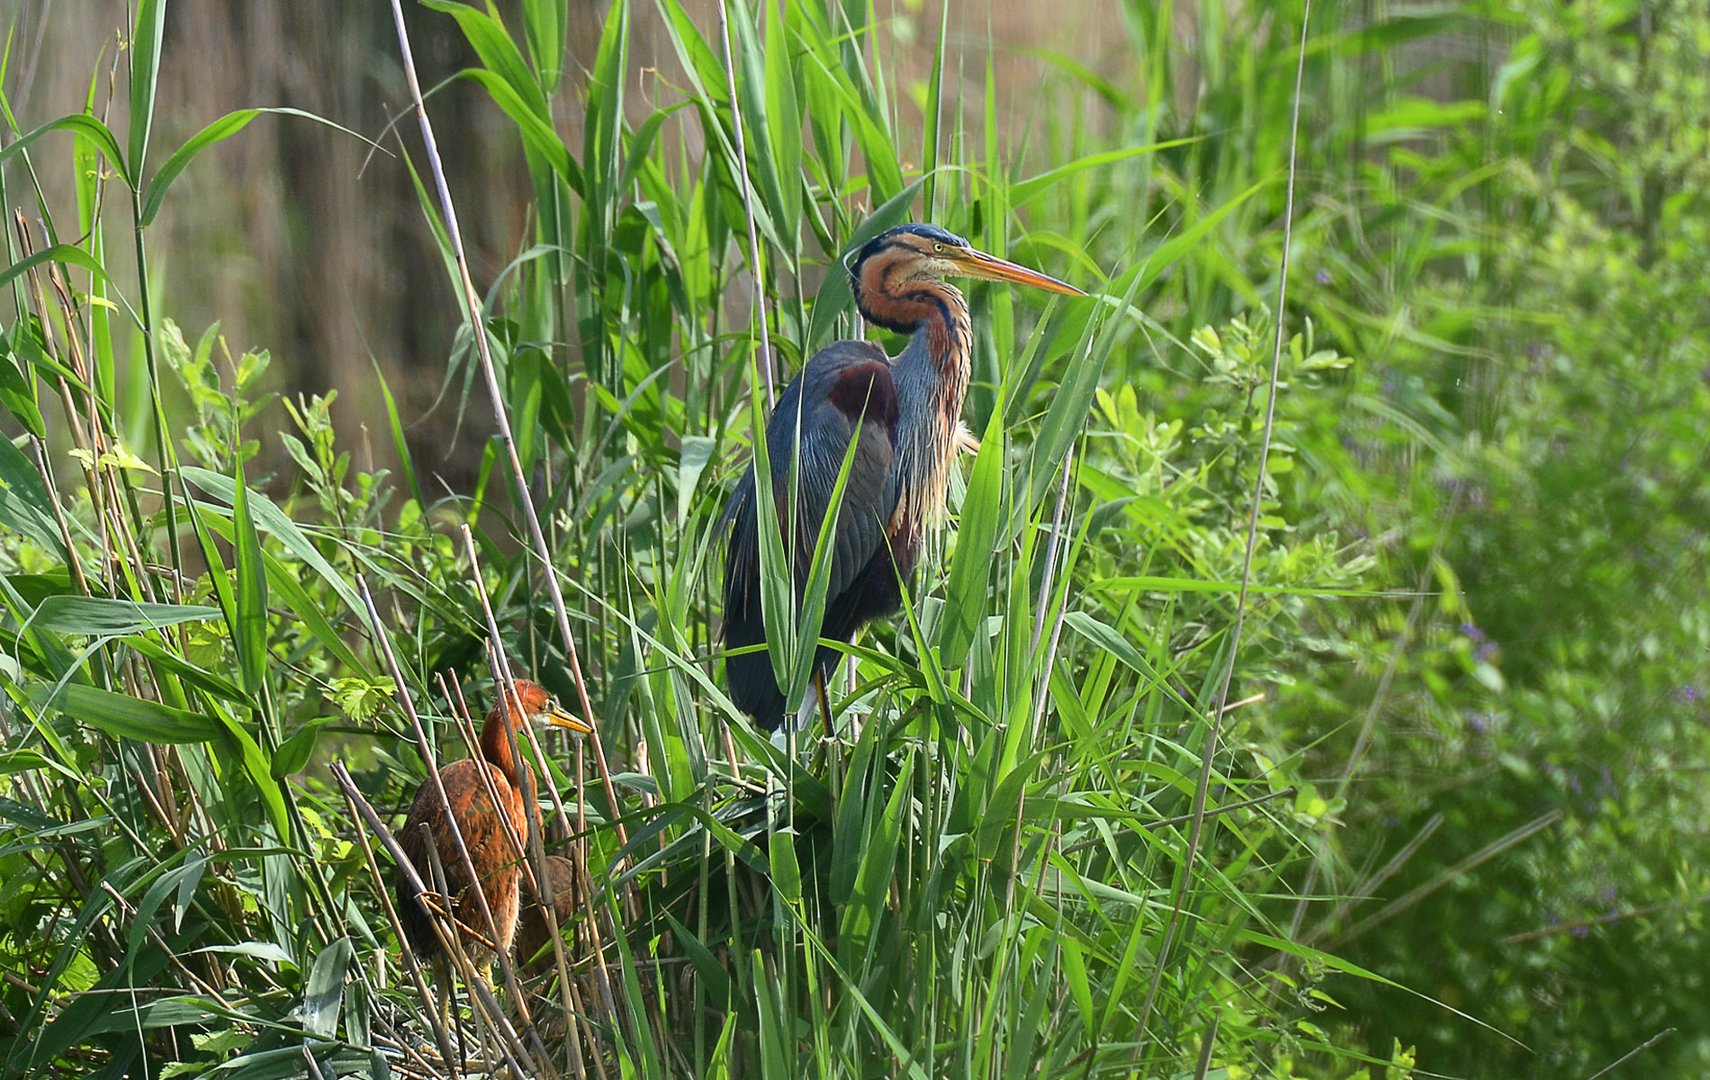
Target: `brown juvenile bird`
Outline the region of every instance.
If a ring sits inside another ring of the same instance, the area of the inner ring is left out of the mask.
[[[420,787],[398,841],[425,885],[433,886],[432,864],[436,856],[443,872],[460,943],[478,969],[485,968],[498,952],[509,953],[518,923],[520,866],[517,853],[536,814],[528,769],[513,756],[511,734],[530,722],[557,725],[585,734],[593,729],[558,706],[547,691],[530,681],[515,681],[516,700],[500,699],[486,715],[480,736],[481,759],[461,759],[438,770],[451,814],[431,779]],[[399,917],[408,948],[443,972],[447,962],[432,926],[431,918],[413,884],[400,871],[396,883]],[[473,889],[450,826],[454,817],[496,925],[490,927]],[[488,780],[500,799],[497,808],[489,791]]]

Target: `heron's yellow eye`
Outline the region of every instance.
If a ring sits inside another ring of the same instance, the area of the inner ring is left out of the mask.
[[[934,253],[942,253],[943,249],[943,244],[935,242],[933,246]]]

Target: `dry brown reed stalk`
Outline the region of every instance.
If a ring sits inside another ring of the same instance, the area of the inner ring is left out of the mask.
[[[554,957],[573,1045],[579,1045],[580,1024],[576,1021],[581,996],[570,976],[552,898],[539,884],[550,880],[545,864],[545,852],[538,836],[533,838],[525,864],[532,878],[534,902],[542,907],[553,941]],[[590,900],[595,895],[586,868],[586,794],[583,788],[582,739],[575,740],[578,821],[573,829],[560,796],[553,784],[546,785],[558,822],[571,838],[572,861],[582,895]],[[498,624],[481,573],[478,553],[470,527],[464,524],[462,534],[473,581],[489,629],[490,664],[510,694],[514,694],[514,683],[507,659],[496,644],[500,639]],[[610,975],[606,968],[598,907],[590,906],[587,925],[592,944],[590,954],[598,974],[595,989],[609,1019],[616,1021],[616,1005],[609,995]],[[541,776],[551,776],[543,749],[532,729],[525,732]],[[603,1059],[596,1041],[596,1029],[590,1027],[586,1033],[588,1049],[600,1075],[604,1077]],[[636,909],[631,917],[638,917],[638,901],[632,892],[626,894],[629,904]],[[578,1076],[584,1075],[579,1057],[572,1062]],[[593,717],[584,714],[584,720],[593,727]]]
[[[449,807],[451,803],[446,793],[432,749],[415,708],[384,624],[381,619],[364,575],[357,574],[358,587],[371,622],[372,631],[398,692],[398,700],[411,725],[418,748],[427,766],[430,782],[434,786],[442,805]],[[489,940],[497,944],[501,938],[487,898],[454,815],[447,814],[461,865],[467,875]],[[516,1004],[519,1016],[543,1057],[544,1049],[529,1019],[519,980],[506,952],[495,949],[508,994]],[[473,997],[478,994],[484,979],[476,978],[470,988]],[[510,1026],[502,1014],[492,1018],[501,1029]]]
[[[416,884],[421,885],[414,868],[404,856],[395,839],[355,784],[343,762],[335,760],[330,767],[331,775],[344,798],[351,817],[365,822],[368,828],[355,830],[376,895],[380,898],[385,915],[398,941],[405,942],[402,926],[368,839],[369,831],[380,837],[401,873],[416,879]],[[410,950],[404,949],[402,953],[405,967],[421,998],[425,1003],[431,995],[419,962]],[[453,1053],[449,1035],[437,1010],[429,1009],[429,1020],[444,1061],[451,1062]]]
[[[518,453],[482,316],[482,304],[471,275],[458,221],[431,123],[424,102],[405,25],[401,0],[390,0],[403,68],[420,126],[430,169],[441,206],[443,223],[457,266],[465,310],[516,497],[529,529],[530,549],[539,560],[555,617],[566,652],[583,717],[594,716],[566,606],[548,545]],[[610,806],[619,805],[597,728],[589,734],[599,772]],[[619,820],[613,822],[620,847],[627,844],[626,830]]]

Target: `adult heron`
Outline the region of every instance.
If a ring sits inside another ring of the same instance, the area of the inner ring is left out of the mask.
[[[970,374],[972,331],[966,298],[946,277],[957,276],[1015,283],[1072,295],[1086,295],[1064,282],[972,248],[967,241],[931,224],[908,224],[886,231],[864,245],[848,264],[854,303],[866,322],[911,336],[904,350],[894,358],[865,340],[835,342],[814,355],[781,394],[766,428],[773,496],[787,542],[799,607],[816,543],[852,438],[857,444],[832,538],[822,638],[847,641],[867,622],[901,609],[901,583],[911,579],[924,531],[943,509],[953,460],[966,435],[960,417]],[[752,464],[732,496],[724,600],[724,642],[731,649],[764,643],[755,473]],[[761,649],[727,657],[727,684],[733,702],[766,729],[778,729],[789,710],[767,652]],[[836,650],[822,646],[816,655],[815,682],[823,702],[825,676],[838,656]],[[788,503],[792,460],[796,463],[796,521],[792,531]]]

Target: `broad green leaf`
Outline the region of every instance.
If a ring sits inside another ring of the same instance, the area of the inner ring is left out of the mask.
[[[273,779],[281,781],[301,771],[306,766],[315,746],[322,728],[322,722],[311,722],[285,741],[274,754],[270,772]]]
[[[354,951],[350,937],[339,938],[322,948],[316,957],[305,987],[302,1011],[304,1029],[313,1035],[329,1039],[335,1034],[343,992],[343,985]]]
[[[1048,191],[1057,184],[1071,177],[1090,170],[1122,162],[1140,156],[1191,145],[1202,141],[1206,136],[1190,136],[1147,144],[1091,153],[1015,183],[1009,190],[1012,207],[1019,208]]]
[[[844,495],[858,448],[861,426],[857,424],[844,456],[822,519],[817,522],[797,521],[795,528],[813,530],[816,536],[805,584],[802,590],[794,640],[796,649],[788,681],[784,683],[786,702],[798,703],[804,700],[812,681],[825,611],[835,543]],[[792,481],[797,479],[799,462],[792,462]],[[851,507],[852,514],[866,512],[860,507]]]
[[[771,879],[780,896],[788,903],[794,904],[802,900],[802,881],[795,848],[797,836],[792,829],[781,829],[771,833],[769,837],[769,859]]]
[[[50,597],[41,603],[31,621],[35,627],[59,633],[101,637],[133,634],[190,622],[221,618],[220,608],[200,605],[176,605],[90,597],[63,595]]]
[[[33,688],[32,694],[38,705],[53,707],[74,721],[94,727],[112,736],[159,744],[183,744],[207,742],[222,737],[226,728],[216,719],[207,715],[78,683],[67,683],[56,691],[46,686]]]
[[[687,435],[682,438],[679,455],[677,490],[677,512],[680,521],[688,521],[694,493],[702,474],[710,462],[718,444],[716,440],[703,436]]]
[[[567,44],[568,0],[523,0],[522,6],[525,37],[541,89],[547,95],[553,94],[559,87]]]
[[[240,459],[234,483],[235,579],[236,622],[232,628],[242,684],[249,695],[259,699],[266,682],[268,657],[267,580],[259,540],[250,506],[251,493],[244,482],[242,464]]]
[[[63,562],[67,556],[48,493],[36,469],[9,438],[0,437],[0,526],[20,532],[38,544],[54,557]]]
[[[992,564],[992,551],[998,535],[1003,482],[1005,445],[1002,408],[993,409],[969,480],[958,526],[956,551],[952,562],[939,636],[940,662],[948,669],[962,666],[977,631],[983,627],[988,604],[988,586]]]
[[[770,447],[766,432],[768,422],[760,398],[758,372],[750,381],[751,413],[755,417],[754,440],[755,510],[763,626],[766,632],[769,656],[781,685],[787,680],[798,646],[794,636],[798,624],[794,594],[794,565],[786,553],[785,528],[794,529],[796,522],[793,500],[781,503],[775,490]],[[789,523],[781,522],[775,508],[782,505],[791,507]]]
[[[12,351],[4,337],[0,335],[0,403],[29,434],[39,439],[46,438],[47,428],[39,406],[36,380],[26,361],[23,369],[13,362]],[[34,329],[26,325],[20,325],[15,332],[19,341],[28,340],[33,349],[39,350],[40,346],[34,339]]]
[[[451,15],[455,20],[484,66],[504,81],[534,116],[549,120],[550,112],[546,95],[531,72],[515,42],[499,18],[496,9],[483,10],[473,4],[438,0],[422,0],[424,6]]]
[[[578,196],[584,192],[584,182],[581,170],[549,121],[533,112],[517,90],[501,76],[486,69],[469,69],[460,74],[482,85],[502,111],[513,121],[527,148],[540,157]]]
[[[848,941],[852,956],[863,956],[872,946],[872,934],[884,915],[885,903],[898,857],[904,811],[908,801],[915,761],[912,755],[906,758],[881,817],[869,831],[868,840],[861,854],[861,866],[856,878],[854,892],[841,914],[839,940]]]
[[[939,29],[927,91],[923,123],[923,151],[921,160],[922,178],[924,182],[923,203],[923,216],[926,221],[934,220],[935,206],[935,191],[940,160],[943,116],[944,77],[950,8],[948,3],[941,8]]]
[[[139,227],[148,227],[159,213],[171,184],[203,150],[239,132],[259,115],[270,114],[307,119],[360,139],[379,150],[378,144],[343,126],[309,112],[288,107],[258,108],[234,110],[207,125],[176,150],[146,184],[143,206],[138,222]]]
[[[241,708],[252,708],[255,704],[241,688],[223,677],[196,666],[163,648],[156,640],[146,636],[132,635],[120,638],[125,646],[144,656],[153,664],[168,672],[183,683]]]
[[[98,260],[80,248],[66,244],[56,244],[17,261],[0,270],[0,288],[4,287],[23,274],[46,263],[57,262],[76,266],[89,271],[105,282],[107,278],[105,269]]]
[[[40,137],[52,131],[68,131],[93,145],[108,161],[121,180],[129,186],[131,179],[125,156],[111,130],[94,116],[80,113],[64,116],[33,129],[0,149],[0,164],[21,153]]]
[[[318,572],[329,587],[359,616],[366,615],[363,603],[351,585],[328,563],[302,529],[260,492],[250,491],[247,495],[248,508],[256,527],[279,540],[289,552]],[[236,502],[236,486],[230,477],[198,467],[184,466],[179,470],[186,479],[205,492],[232,504]]]
[[[139,0],[133,32],[129,44],[130,66],[130,89],[129,108],[130,124],[128,161],[134,176],[140,177],[150,136],[153,119],[167,0]]]
[[[1029,470],[1016,473],[1015,483],[1031,482],[1028,491],[1011,496],[1011,533],[1019,527],[1019,518],[1030,511],[1057,480],[1057,467],[1085,426],[1105,366],[1123,326],[1123,320],[1108,316],[1102,326],[1091,322],[1078,356],[1071,359],[1069,370],[1055,393],[1034,444]],[[1124,311],[1131,305],[1140,283],[1137,275],[1130,283],[1121,305]]]

